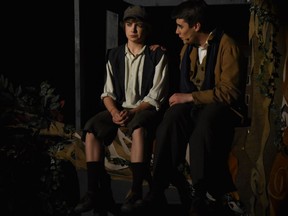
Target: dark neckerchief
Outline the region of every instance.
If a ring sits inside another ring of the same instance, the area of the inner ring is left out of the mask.
[[[222,30],[218,30],[216,29],[213,33],[214,37],[210,40],[208,42],[209,45],[207,49],[206,62],[205,76],[204,81],[201,87],[201,90],[213,89],[215,86],[215,75],[214,71],[216,63],[217,57],[220,41],[224,32]]]
[[[180,85],[179,89],[181,93],[187,93],[192,92],[197,90],[197,88],[191,80],[190,82],[190,69],[191,65],[190,54],[192,50],[193,46],[194,45],[188,45],[185,51],[183,58],[182,57],[180,76]]]

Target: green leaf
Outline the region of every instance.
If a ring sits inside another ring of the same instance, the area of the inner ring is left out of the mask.
[[[22,89],[20,84],[16,89],[15,92],[15,96],[17,97],[22,93]]]
[[[6,89],[8,86],[9,82],[7,78],[5,78],[4,81],[4,88]]]

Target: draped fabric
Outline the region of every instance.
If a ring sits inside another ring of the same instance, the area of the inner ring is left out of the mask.
[[[287,214],[288,180],[288,157],[283,140],[286,131],[287,133],[287,123],[281,115],[284,109],[281,110],[282,101],[285,94],[283,91],[283,82],[285,67],[285,56],[287,56],[287,30],[287,21],[281,20],[278,12],[279,6],[276,1],[268,0],[252,0],[250,8],[249,39],[251,46],[250,62],[251,90],[249,93],[251,99],[249,103],[249,108],[251,111],[251,125],[247,131],[247,137],[243,146],[237,153],[239,164],[247,164],[250,166],[239,167],[238,179],[245,179],[244,176],[249,178],[245,185],[239,184],[238,186],[241,199],[245,201],[251,215],[256,215],[275,216],[285,209]]]

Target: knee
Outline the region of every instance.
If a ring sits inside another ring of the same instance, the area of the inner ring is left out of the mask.
[[[174,122],[180,119],[180,115],[181,116],[183,115],[183,111],[179,105],[175,105],[171,107],[166,111],[166,112],[164,116],[164,121],[166,121],[166,123],[170,122]]]
[[[94,140],[95,138],[94,134],[90,132],[86,132],[85,138],[85,142],[88,142]]]

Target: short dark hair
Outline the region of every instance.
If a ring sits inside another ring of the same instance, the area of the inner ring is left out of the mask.
[[[171,14],[171,18],[174,19],[184,19],[189,25],[189,27],[191,27],[198,22],[201,23],[201,31],[204,32],[210,32],[215,28],[211,26],[213,25],[212,24],[209,19],[209,14],[210,16],[209,9],[207,3],[203,0],[188,0],[186,1],[181,3],[174,8]]]
[[[125,23],[129,21],[137,22],[141,22],[143,23],[143,27],[145,30],[145,34],[149,35],[151,32],[151,30],[152,28],[150,23],[143,21],[137,18],[129,18],[125,19],[126,20],[120,22],[120,26],[124,31],[125,29]]]

